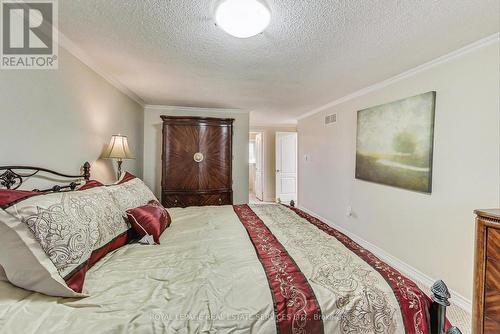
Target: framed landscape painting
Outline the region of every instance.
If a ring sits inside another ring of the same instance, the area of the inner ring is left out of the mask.
[[[357,132],[356,165],[355,177],[359,179],[430,194],[432,190],[432,167],[435,107],[436,92],[432,91],[423,94],[358,111],[357,116]]]

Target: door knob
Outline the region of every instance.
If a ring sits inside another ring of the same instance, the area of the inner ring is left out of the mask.
[[[275,171],[278,173],[281,171],[278,169]]]

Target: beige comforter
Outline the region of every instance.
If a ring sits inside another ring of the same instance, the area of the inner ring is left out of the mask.
[[[184,209],[169,209],[173,223],[161,236],[161,245],[153,246],[133,244],[120,248],[97,263],[86,275],[85,290],[91,296],[83,299],[69,299],[49,297],[17,288],[6,282],[0,282],[0,333],[265,333],[276,333],[273,299],[265,273],[247,233],[231,206],[217,207],[196,207]],[[252,208],[284,246],[308,279],[322,312],[325,333],[342,332],[346,331],[404,333],[403,321],[396,298],[382,276],[338,241],[286,208],[275,205],[252,206]],[[350,295],[351,311],[339,306],[339,299],[346,294]],[[369,293],[374,299],[365,298]]]

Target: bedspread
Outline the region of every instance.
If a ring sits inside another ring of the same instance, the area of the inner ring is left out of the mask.
[[[161,245],[129,244],[109,254],[88,271],[83,290],[91,296],[81,299],[57,298],[27,291],[13,286],[7,282],[0,282],[0,333],[265,333],[426,333],[428,299],[412,282],[334,229],[299,210],[280,205],[239,205],[239,206],[197,207],[182,209],[169,209],[173,223],[161,236]]]

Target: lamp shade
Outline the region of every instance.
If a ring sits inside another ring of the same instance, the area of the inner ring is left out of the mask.
[[[134,159],[134,157],[128,146],[128,140],[126,136],[118,135],[113,135],[110,141],[108,148],[103,156],[104,158],[127,159]]]

